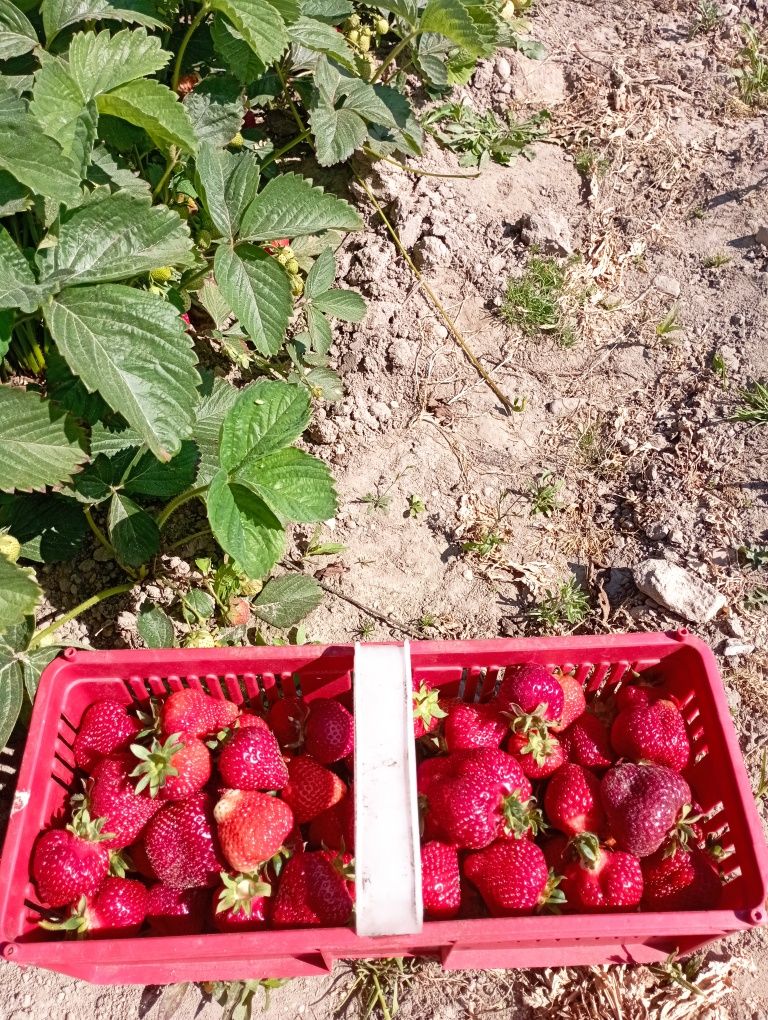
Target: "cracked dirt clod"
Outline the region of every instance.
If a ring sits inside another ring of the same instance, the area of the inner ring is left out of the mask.
[[[718,592],[716,588],[696,575],[665,560],[657,559],[647,559],[634,568],[633,573],[637,588],[656,602],[690,622],[697,623],[708,623],[726,604],[726,597]]]

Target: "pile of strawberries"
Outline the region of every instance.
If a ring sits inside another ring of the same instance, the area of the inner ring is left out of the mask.
[[[93,936],[136,935],[144,926],[151,934],[185,934],[348,924],[352,913],[354,889],[349,870],[354,849],[352,773],[353,717],[340,701],[322,698],[307,702],[291,696],[276,701],[263,716],[194,690],[179,690],[153,706],[153,714],[140,718],[118,700],[100,700],[87,708],[73,744],[74,761],[84,777],[83,792],[73,794],[70,822],[42,833],[34,846],[30,870],[43,908],[42,927]]]
[[[527,914],[547,907],[576,912],[710,909],[719,906],[722,884],[716,861],[722,850],[703,834],[701,815],[684,774],[692,759],[685,723],[677,704],[659,688],[641,682],[622,686],[615,695],[588,707],[581,684],[571,674],[553,674],[534,662],[507,668],[497,695],[487,703],[470,704],[444,698],[426,683],[414,684],[414,725],[423,757],[418,768],[418,786],[422,816],[422,866],[425,915],[434,919]]]

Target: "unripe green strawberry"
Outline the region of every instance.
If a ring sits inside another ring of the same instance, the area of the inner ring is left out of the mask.
[[[210,247],[212,240],[210,232],[206,230],[201,230],[197,236],[197,242],[200,248],[204,250]]]
[[[285,268],[289,275],[295,276],[299,273],[300,269],[299,263],[295,257],[290,257],[285,263]]]
[[[190,631],[184,642],[184,647],[193,648],[211,648],[216,647],[216,642],[212,634],[204,629],[200,628]]]
[[[300,275],[290,276],[291,289],[292,295],[296,297],[300,297],[304,290],[304,282]]]
[[[359,28],[361,24],[360,16],[356,14],[352,14],[347,20],[346,24],[349,29]]]
[[[0,536],[0,557],[3,557],[12,563],[16,563],[21,553],[21,546],[18,540],[13,536],[7,533],[2,533]]]
[[[386,17],[380,16],[374,20],[374,28],[377,35],[382,36],[386,35],[390,29],[390,25],[388,20]]]
[[[370,50],[372,35],[370,28],[364,28],[360,30],[359,40],[357,46],[362,53],[366,53]]]
[[[360,33],[358,29],[354,28],[348,32],[347,37],[349,43],[353,46],[358,47],[360,40]]]
[[[173,277],[173,269],[169,266],[154,267],[150,272],[150,278],[153,282],[160,283],[169,282]]]
[[[228,146],[232,148],[239,149],[243,148],[244,140],[243,135],[238,131],[228,143]]]

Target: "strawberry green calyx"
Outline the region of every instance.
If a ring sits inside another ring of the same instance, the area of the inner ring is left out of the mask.
[[[72,818],[66,829],[80,838],[92,842],[99,842],[108,840],[113,838],[114,834],[102,831],[107,819],[101,817],[95,819],[91,818],[89,804],[86,796],[82,794],[76,794],[70,800],[73,810]]]
[[[600,841],[597,835],[591,832],[585,831],[572,838],[568,844],[568,849],[573,850],[580,860],[583,866],[590,870],[596,869],[600,856]]]
[[[518,790],[513,792],[502,800],[502,811],[505,832],[518,838],[524,837],[529,834],[535,836],[548,828],[541,812],[536,805],[535,797],[521,801]]]
[[[515,733],[528,734],[532,731],[536,731],[543,739],[548,733],[550,720],[546,717],[548,705],[541,703],[531,712],[527,713],[518,705],[513,705],[511,712],[501,713],[510,720],[510,729]]]
[[[230,909],[234,914],[243,913],[249,918],[252,914],[254,899],[272,896],[272,890],[270,884],[264,881],[259,873],[246,874],[241,872],[234,875],[222,871],[220,875],[223,888],[219,895],[216,907],[217,914]]]
[[[173,278],[173,269],[169,266],[163,266],[152,269],[149,274],[151,280],[156,283],[163,283],[170,282]]]
[[[168,778],[179,775],[178,771],[171,763],[174,756],[184,747],[180,732],[168,737],[164,744],[155,739],[149,749],[139,744],[132,744],[130,750],[140,762],[130,774],[131,777],[139,777],[135,789],[137,794],[148,788],[151,797],[156,797]]]
[[[88,906],[87,898],[83,895],[77,903],[71,907],[69,916],[58,921],[50,920],[42,920],[38,922],[39,926],[47,930],[71,932],[79,936],[86,934],[89,929]]]
[[[355,865],[354,858],[350,858],[345,861],[344,854],[340,852],[335,852],[330,861],[336,872],[347,881],[351,882],[355,881]]]
[[[110,861],[109,872],[111,876],[122,878],[126,877],[128,872],[135,870],[131,859],[127,852],[124,850],[112,850],[109,854]]]
[[[137,711],[137,715],[142,728],[137,735],[138,739],[141,740],[146,737],[158,738],[162,731],[161,712],[161,703],[153,697],[150,702],[148,710],[141,710]]]
[[[539,909],[547,909],[553,912],[558,912],[558,908],[564,905],[567,901],[564,891],[558,887],[564,876],[556,874],[554,870],[550,868],[548,874],[548,879],[539,899]]]
[[[547,733],[546,729],[531,728],[525,732],[529,740],[521,749],[521,753],[530,755],[538,766],[543,766],[555,750],[557,745],[551,737]]]
[[[440,694],[439,689],[429,687],[423,683],[413,693],[413,717],[422,721],[425,731],[429,731],[432,720],[444,718],[448,715],[440,706],[439,701]]]
[[[695,813],[692,804],[685,804],[682,808],[671,835],[669,843],[663,856],[669,857],[674,856],[679,848],[687,850],[699,842],[700,834],[696,832],[695,825],[703,819],[704,815]]]

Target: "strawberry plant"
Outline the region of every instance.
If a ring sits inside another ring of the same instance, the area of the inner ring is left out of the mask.
[[[202,501],[208,529],[237,574],[258,583],[281,559],[286,525],[332,518],[337,503],[326,465],[293,446],[310,421],[312,398],[341,399],[341,382],[328,363],[335,320],[360,322],[366,305],[357,293],[336,284],[335,248],[363,219],[348,201],[305,177],[295,156],[310,157],[323,169],[359,156],[395,160],[420,154],[421,131],[406,93],[405,69],[438,90],[468,79],[477,60],[519,40],[514,6],[494,0],[393,0],[368,8],[346,0],[146,0],[121,6],[108,0],[0,0],[0,443],[0,745],[6,740],[43,667],[57,652],[50,644],[58,626],[104,599],[125,592],[149,573],[175,510],[193,499]],[[42,593],[31,565],[66,560],[80,553],[87,540],[100,543],[127,579],[89,597],[46,628],[35,629],[33,618]],[[262,595],[261,618],[280,625],[320,599],[314,580],[298,576]],[[154,644],[174,639],[160,611],[142,621]],[[237,387],[202,365],[233,361]],[[223,623],[240,620],[245,609],[219,605]],[[206,624],[200,640],[216,640]]]

